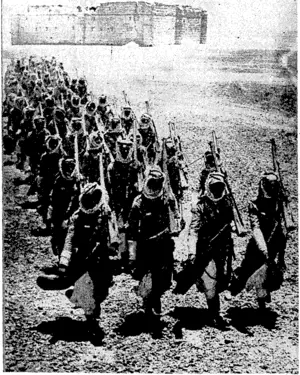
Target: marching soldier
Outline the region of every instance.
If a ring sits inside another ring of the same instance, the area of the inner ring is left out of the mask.
[[[66,294],[72,302],[84,310],[87,322],[87,329],[90,335],[91,342],[96,345],[101,343],[103,337],[103,333],[99,325],[101,310],[101,304],[108,295],[109,288],[112,284],[112,272],[111,261],[109,257],[111,250],[111,245],[108,227],[108,223],[110,215],[110,210],[104,198],[104,193],[101,187],[96,183],[88,183],[84,188],[79,201],[79,209],[72,215],[68,229],[64,247],[60,258],[58,275],[50,275],[40,276],[37,281],[38,285],[43,289],[49,290],[64,289],[74,285],[74,289],[69,289]]]
[[[122,217],[122,224],[126,223],[131,205],[138,192],[137,185],[138,177],[137,175],[139,166],[134,164],[132,142],[126,139],[118,139],[116,142],[116,152],[114,162],[109,166],[108,170],[110,190],[110,193],[112,204],[118,218]]]
[[[42,114],[45,119],[47,128],[49,124],[54,118],[54,111],[56,106],[55,103],[53,96],[49,96],[45,98],[45,102],[43,110],[43,114]],[[49,130],[50,132],[52,131],[50,130]]]
[[[73,214],[78,209],[79,203],[79,189],[74,171],[75,169],[75,163],[73,159],[67,159],[61,158],[59,161],[59,171],[56,176],[50,196],[49,211],[49,220],[51,227],[51,242],[53,253],[60,258],[61,253],[64,245],[68,221]]]
[[[121,124],[121,121],[119,117],[116,116],[112,118],[110,128],[104,132],[104,139],[110,150],[114,158],[115,158],[116,154],[116,143],[118,139],[124,139],[125,137],[125,132]]]
[[[29,157],[29,163],[31,170],[31,176],[33,180],[37,177],[39,164],[41,159],[42,154],[46,151],[46,137],[50,135],[50,132],[46,129],[46,125],[45,118],[41,116],[35,116],[33,120],[34,124],[34,129],[29,133],[28,138],[28,143],[27,154]],[[33,192],[36,188],[32,188]]]
[[[113,116],[114,116],[112,110],[110,106],[107,102],[107,98],[106,95],[101,95],[98,100],[97,113],[100,117],[100,122],[105,126],[103,127],[108,128],[111,120],[112,120]]]
[[[133,109],[129,106],[126,106],[122,108],[121,121],[122,126],[125,130],[128,136],[133,127],[134,121],[134,116],[132,110]]]
[[[89,135],[88,147],[87,151],[83,157],[82,170],[82,174],[85,181],[91,182],[95,182],[99,183],[100,181],[99,157],[99,153],[103,151],[103,138],[100,132],[94,132]]]
[[[77,79],[72,79],[71,82],[70,88],[74,94],[78,95],[77,83]]]
[[[199,194],[202,195],[205,193],[205,188],[206,180],[208,176],[211,172],[213,172],[217,171],[217,168],[215,164],[214,157],[211,151],[207,151],[206,153],[205,151],[204,158],[205,168],[201,171],[199,181]],[[220,160],[219,152],[216,152],[216,156],[219,164],[221,163]]]
[[[37,179],[37,190],[39,206],[38,205],[37,211],[41,216],[46,227],[47,228],[39,228],[36,234],[44,234],[44,230],[48,236],[50,230],[49,225],[50,224],[47,216],[50,200],[50,193],[53,187],[55,177],[59,170],[59,161],[61,157],[61,140],[58,135],[50,135],[45,138],[46,147],[46,151],[41,157],[39,168],[39,171]]]
[[[18,138],[17,157],[18,162],[17,160],[16,168],[23,170],[24,168],[24,164],[26,160],[28,143],[28,135],[33,129],[33,117],[35,112],[35,108],[29,106],[24,109],[24,117],[22,121],[21,120],[20,128],[17,133]]]
[[[165,182],[165,176],[161,171],[159,167],[149,167],[148,175],[146,176],[142,193],[135,198],[128,219],[128,228],[127,232],[129,257],[130,266],[132,270],[133,277],[140,281],[138,293],[142,297],[146,316],[148,318],[149,326],[155,338],[161,335],[160,319],[161,309],[161,297],[165,291],[170,289],[173,269],[173,259],[174,243],[172,238],[170,229],[171,227],[169,207],[174,203],[169,200],[170,197],[164,186]]]
[[[142,145],[146,148],[147,152],[147,158],[149,163],[152,164],[154,163],[156,155],[156,142],[157,140],[155,131],[153,123],[151,116],[147,114],[143,114],[141,117],[138,130],[140,133],[142,137],[143,142]]]
[[[74,117],[71,121],[70,126],[70,132],[68,132],[62,141],[62,148],[64,153],[66,157],[74,159],[75,155],[76,147],[78,147],[78,161],[81,166],[82,164],[84,155],[87,150],[88,135],[85,132],[82,126],[82,118],[78,118]]]
[[[52,135],[56,135],[55,134],[59,135],[62,139],[65,137],[68,127],[68,121],[65,116],[66,116],[65,110],[59,107],[56,107],[53,112],[53,119],[49,122],[48,127],[48,129]]]
[[[67,118],[69,121],[73,118],[71,117],[82,117],[82,110],[80,106],[80,97],[77,95],[73,95],[71,99],[71,104],[68,109],[67,114]]]
[[[259,308],[265,308],[266,303],[271,302],[271,292],[280,288],[283,281],[283,274],[285,270],[285,264],[284,257],[287,239],[283,221],[282,202],[283,198],[278,176],[275,172],[265,172],[259,183],[258,194],[257,199],[249,202],[249,215],[252,232],[252,236],[247,246],[245,256],[239,268],[235,271],[235,275],[231,287],[231,295],[237,295],[246,286],[247,290],[255,286]]]
[[[209,313],[213,324],[220,327],[224,326],[225,323],[219,314],[220,310],[220,304],[219,293],[227,289],[229,283],[231,278],[233,250],[233,241],[231,236],[234,217],[233,209],[231,201],[225,190],[224,174],[217,172],[211,172],[207,177],[204,195],[198,196],[198,200],[195,206],[192,210],[192,220],[190,226],[188,244],[189,242],[189,257],[190,263],[182,273],[181,277],[177,277],[177,284],[173,292],[183,294],[195,283],[199,291],[204,293],[206,297]]]
[[[95,115],[97,110],[96,105],[94,102],[91,101],[86,104],[84,117],[85,127],[88,134],[89,134],[93,131],[97,131],[98,129]]]
[[[14,108],[10,111],[8,119],[8,123],[7,126],[8,132],[14,139],[16,141],[15,136],[16,138],[16,134],[20,129],[21,131],[21,123],[23,119],[23,112],[24,110],[28,105],[25,97],[20,96],[22,97],[16,97],[14,105]]]
[[[87,100],[87,84],[85,79],[81,77],[80,79],[79,77],[77,88],[78,92],[78,96],[80,97],[82,106],[83,105],[86,104]]]

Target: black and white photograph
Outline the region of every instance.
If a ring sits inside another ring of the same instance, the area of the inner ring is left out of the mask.
[[[27,373],[88,373],[299,374],[299,312],[297,66],[297,1],[286,0],[3,0],[1,4],[2,152],[2,372]]]

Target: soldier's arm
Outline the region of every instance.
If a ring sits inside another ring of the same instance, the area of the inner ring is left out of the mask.
[[[68,228],[67,235],[65,241],[64,247],[60,257],[59,268],[61,272],[65,272],[68,268],[69,267],[73,251],[73,242],[75,234],[75,220],[77,219],[77,215],[78,214],[74,213],[70,221],[70,224]]]
[[[79,193],[78,188],[75,183],[74,186],[74,188],[72,194],[69,205],[65,213],[64,220],[68,220],[74,212],[78,209],[79,205]]]
[[[264,236],[260,227],[260,223],[258,215],[258,209],[256,205],[252,202],[250,202],[249,205],[249,213],[250,221],[252,232],[253,237],[258,248],[265,256],[267,260],[268,258],[268,250],[266,242]]]
[[[197,203],[193,205],[191,211],[192,215],[192,219],[190,224],[189,231],[188,241],[189,255],[193,257],[196,255],[196,250],[198,238],[198,234],[200,229],[202,225],[201,213],[201,209],[198,201]]]
[[[129,259],[132,261],[136,259],[136,253],[137,243],[139,232],[139,228],[141,216],[140,205],[140,197],[138,196],[133,202],[133,203],[128,219],[128,226],[127,233],[128,243]]]

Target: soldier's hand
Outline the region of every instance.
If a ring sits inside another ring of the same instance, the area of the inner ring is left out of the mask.
[[[136,260],[129,259],[128,264],[129,271],[132,276],[134,276],[136,272]]]
[[[66,266],[60,264],[58,269],[59,273],[60,274],[64,276],[66,275],[67,268],[66,267]]]
[[[112,214],[110,207],[107,202],[104,202],[102,207],[103,209],[103,214],[106,216],[111,217],[111,212]]]
[[[192,263],[194,263],[196,256],[194,253],[190,253],[188,256],[188,261]]]
[[[67,229],[68,225],[68,220],[64,220],[62,223],[62,227],[63,229]]]

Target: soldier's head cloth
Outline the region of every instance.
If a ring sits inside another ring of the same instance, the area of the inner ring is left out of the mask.
[[[86,82],[84,78],[82,77],[80,77],[78,81],[78,85],[80,86],[84,86]]]
[[[89,101],[86,105],[85,110],[86,108],[86,112],[88,116],[93,116],[95,113],[97,109],[97,108],[96,104],[92,101]]]
[[[111,121],[111,131],[116,133],[121,132],[122,132],[123,128],[122,126],[120,117],[116,116],[114,116]]]
[[[98,105],[101,107],[106,105],[107,103],[107,96],[105,95],[101,95],[98,99]]]
[[[279,179],[278,175],[273,171],[265,171],[261,177],[259,184],[259,196],[263,198],[268,198],[268,199],[277,197],[280,190],[280,186]]]
[[[18,96],[14,93],[10,93],[7,98],[7,102],[8,101],[10,105],[14,105],[15,100],[17,97]]]
[[[57,121],[63,121],[65,118],[65,114],[66,116],[65,110],[62,108],[57,107],[54,112],[54,116]]]
[[[79,198],[79,202],[80,210],[85,213],[88,214],[92,214],[100,210],[103,202],[103,195],[104,197],[103,191],[101,187],[97,182],[92,182],[94,183],[87,183],[84,187],[82,192]]]
[[[143,188],[142,193],[147,199],[155,199],[161,197],[163,193],[165,181],[165,175],[161,170],[159,166],[151,166],[146,173],[146,175]]]
[[[205,195],[211,200],[215,202],[219,201],[220,200],[225,196],[226,192],[225,187],[224,176],[222,173],[218,172],[211,172],[208,176],[205,185]]]
[[[55,101],[53,97],[49,95],[50,96],[46,97],[45,101],[46,107],[48,107],[53,108],[55,105]]]
[[[214,160],[213,155],[211,151],[206,151],[204,155],[204,162],[206,166],[207,167],[211,167],[215,165]],[[219,153],[216,152],[216,156],[219,162],[220,159],[220,157]]]
[[[24,108],[24,115],[27,117],[33,117],[36,110],[32,105],[28,105],[28,106]]]
[[[132,112],[132,108],[129,106],[124,106],[122,110],[122,114],[123,118],[127,119],[131,118]]]
[[[45,141],[46,147],[48,151],[48,153],[54,153],[58,151],[60,147],[61,142],[61,138],[57,135],[56,134],[54,135],[50,135],[46,136]]]
[[[35,116],[33,120],[34,124],[37,128],[41,127],[45,127],[46,123],[46,121],[44,117],[39,115],[38,115],[36,116]]]
[[[82,122],[82,118],[78,117],[72,117],[70,125],[72,134],[73,133],[78,133],[78,134],[83,132]]]
[[[15,103],[14,103],[16,108],[22,111],[23,111],[26,106],[27,108],[27,102],[25,98],[26,97],[16,97],[15,99]]]
[[[123,163],[128,163],[132,161],[133,155],[133,150],[132,146],[133,144],[131,140],[127,138],[123,139],[120,137],[119,136],[116,142],[116,156],[115,160],[120,162]]]
[[[89,151],[96,151],[100,150],[103,144],[103,138],[100,132],[98,131],[93,131],[89,136]]]
[[[75,169],[75,162],[74,160],[69,158],[70,159],[61,158],[59,161],[59,170],[62,177],[66,180],[71,180],[75,177],[72,175]]]
[[[148,129],[150,126],[151,120],[151,116],[146,113],[142,115],[140,119],[140,129]]]
[[[78,108],[80,105],[80,97],[77,95],[73,95],[71,99],[71,104],[73,107]]]

